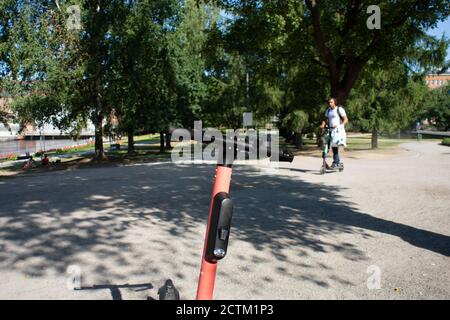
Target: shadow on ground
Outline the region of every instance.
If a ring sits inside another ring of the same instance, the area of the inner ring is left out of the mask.
[[[128,281],[130,276],[147,276],[150,280],[156,275],[162,279],[168,270],[175,274],[174,280],[192,277],[191,270],[198,270],[214,170],[213,166],[177,166],[170,164],[160,164],[54,172],[33,177],[22,177],[0,181],[0,270],[19,271],[39,278],[50,271],[65,275],[67,266],[84,260],[95,267],[89,272],[99,276],[90,283],[101,283],[106,278],[113,278],[116,283]],[[297,177],[265,174],[249,167],[236,167],[233,178],[232,193],[236,206],[233,221],[233,238],[250,243],[255,250],[264,250],[283,263],[290,259],[281,252],[287,246],[298,248],[299,255],[306,254],[307,248],[316,252],[336,252],[353,261],[366,260],[364,249],[347,242],[339,243],[323,240],[339,232],[369,238],[372,231],[399,237],[411,245],[450,257],[450,237],[375,217],[355,209],[355,204],[345,201],[343,188],[308,183]],[[236,253],[240,258],[255,262],[259,259],[255,255]],[[326,286],[321,280],[302,274],[301,279]],[[119,298],[117,286],[110,286],[113,298]],[[334,275],[334,280],[345,281]],[[279,266],[275,272],[284,272]],[[184,273],[183,267],[190,271]]]
[[[148,290],[153,288],[153,285],[150,283],[146,283],[144,284],[136,284],[132,285],[128,284],[120,285],[94,285],[90,287],[82,287],[74,290],[77,290],[75,291],[82,290],[80,291],[93,290],[109,290],[111,295],[112,300],[123,300],[122,295],[120,290],[123,289],[130,289],[136,292]]]

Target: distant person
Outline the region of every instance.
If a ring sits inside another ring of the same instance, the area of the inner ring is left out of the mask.
[[[416,126],[416,131],[420,131],[421,129],[421,122],[419,121],[417,121]]]
[[[32,168],[36,167],[36,163],[33,157],[34,156],[30,156],[28,160],[25,164],[23,168],[24,170],[28,170]]]
[[[49,164],[49,159],[47,154],[45,154],[44,157],[41,162],[43,166],[48,166]]]
[[[341,106],[339,106],[336,98],[331,98],[328,103],[329,105],[325,113],[325,117],[320,126],[321,129],[324,129],[327,124],[329,128],[331,137],[331,145],[333,152],[333,163],[331,167],[334,171],[338,169],[343,168],[343,164],[341,161],[339,153],[339,146],[346,146],[346,137],[345,126],[348,122],[348,120],[345,109]]]

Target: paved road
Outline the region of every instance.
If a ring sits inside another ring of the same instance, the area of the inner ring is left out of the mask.
[[[386,154],[349,153],[344,156],[346,172],[319,176],[320,158],[298,157],[293,164],[284,164],[277,174],[258,166],[237,167],[233,178],[232,195],[236,203],[232,237],[228,257],[220,263],[216,287],[216,298],[227,299],[433,299],[450,299],[450,149],[430,142],[405,144],[402,151]],[[0,299],[144,299],[148,294],[156,298],[158,289],[166,278],[172,278],[186,300],[195,297],[209,198],[214,170],[212,166],[178,166],[171,164],[150,164],[111,168],[83,169],[0,180]],[[82,290],[67,290],[67,267],[73,265],[80,267]],[[380,290],[369,290],[367,286],[368,277],[374,278],[380,270]]]

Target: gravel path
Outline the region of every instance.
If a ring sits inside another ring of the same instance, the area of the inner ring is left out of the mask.
[[[356,152],[344,154],[346,172],[318,175],[321,159],[312,157],[297,157],[293,164],[284,164],[276,175],[261,166],[236,166],[231,187],[235,210],[229,256],[219,264],[215,298],[223,299],[450,299],[450,148],[428,142],[404,144],[401,151],[387,154]],[[144,299],[149,295],[156,298],[158,289],[166,278],[172,278],[183,299],[195,298],[196,289],[214,168],[206,165],[181,166],[165,163],[103,168],[92,168],[0,179],[0,299]],[[81,290],[69,290],[66,286],[68,265],[81,271]],[[369,289],[366,282],[376,286],[378,273],[380,289]]]

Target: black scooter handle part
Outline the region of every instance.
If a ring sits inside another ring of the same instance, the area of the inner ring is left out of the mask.
[[[269,158],[272,162],[273,155],[271,151],[271,135],[268,135],[268,139],[267,143],[262,141],[258,136],[256,145],[250,144],[248,137],[244,140],[239,140],[237,136],[232,137],[228,137],[224,136],[220,137],[212,137],[204,135],[212,141],[222,143],[222,149],[219,155],[218,164],[231,167],[236,159],[239,151],[245,153],[245,158],[250,158],[250,153],[256,151],[258,156],[258,160]],[[287,162],[292,163],[294,159],[294,155],[288,150],[285,149],[280,152],[278,150],[278,162]],[[233,150],[227,153],[227,140],[229,145],[233,145]]]
[[[229,238],[231,227],[231,223],[233,212],[233,203],[228,194],[229,193],[221,192],[214,197],[210,224],[208,234],[207,245],[205,255],[206,262],[215,263],[225,257],[227,252]]]

